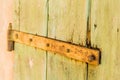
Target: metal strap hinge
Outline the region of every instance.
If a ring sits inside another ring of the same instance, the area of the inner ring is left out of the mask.
[[[30,46],[38,48],[44,50],[49,51],[63,55],[69,58],[75,59],[75,60],[84,62],[94,65],[98,65],[100,61],[100,51],[95,49],[91,49],[84,47],[72,44],[58,40],[53,39],[41,36],[39,36],[27,33],[14,30],[12,30],[11,27],[8,31],[8,51],[10,51],[14,50],[14,42],[20,43]]]

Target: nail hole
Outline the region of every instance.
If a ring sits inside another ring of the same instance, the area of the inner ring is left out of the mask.
[[[117,32],[119,32],[119,29],[117,29]]]
[[[67,53],[71,52],[70,51],[70,49],[67,49]]]
[[[94,28],[96,29],[97,28],[97,24],[94,24]]]
[[[34,39],[30,38],[29,41],[32,42],[33,40]]]

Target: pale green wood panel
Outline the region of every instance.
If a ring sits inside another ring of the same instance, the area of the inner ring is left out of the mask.
[[[20,54],[18,54],[20,50],[21,52],[21,49],[20,44],[16,43],[15,44],[15,49],[14,54],[15,52],[14,56],[15,54],[14,63],[14,69],[13,74],[14,72],[13,80],[21,80],[21,75],[20,77],[21,73],[21,70],[20,69],[21,65]],[[20,26],[20,9],[19,0],[14,0],[14,5],[13,9],[14,7],[13,17],[14,23],[12,24],[13,26],[12,25],[13,29],[18,30],[19,30]]]
[[[15,78],[13,79],[18,80],[46,80],[46,51],[39,50],[35,48],[31,47],[21,44],[16,44],[15,49]],[[46,36],[47,30],[46,31],[47,27],[47,15],[46,2],[48,1],[44,0],[28,0],[30,1],[25,0],[21,0],[17,2],[19,2],[20,15],[19,13],[19,26],[18,30],[23,31],[29,33],[40,35]]]
[[[91,18],[91,36],[92,45],[97,45],[101,50],[101,65],[100,65],[96,67],[90,65],[88,70],[89,72],[88,80],[120,80],[120,58],[119,60],[120,52],[120,9],[119,4],[120,6],[120,1],[118,0],[91,0],[92,2],[91,11],[92,9]]]
[[[86,43],[86,39],[87,21],[87,4],[86,0],[49,0],[49,16],[48,33],[48,37],[55,38],[59,40],[60,40],[77,44],[81,44],[85,45]],[[86,63],[84,63],[69,59],[63,56],[57,54],[51,53],[49,52],[47,60],[47,80],[86,80],[86,76],[87,68]]]
[[[20,11],[19,0],[13,0],[14,5],[13,6],[13,12],[14,10],[13,15],[13,19],[12,28],[16,30],[19,30],[20,25],[19,27],[20,23]]]

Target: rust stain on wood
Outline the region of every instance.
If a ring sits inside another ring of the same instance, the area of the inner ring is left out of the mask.
[[[86,62],[93,65],[98,65],[99,63],[99,59],[100,53],[99,55],[99,50],[90,49],[85,47],[83,47],[76,45],[61,41],[49,38],[48,38],[41,36],[37,36],[32,34],[24,33],[26,32],[21,32],[13,30],[12,30],[8,32],[12,32],[9,35],[9,39],[10,37],[9,41],[13,41],[24,44],[30,46],[38,48],[44,50],[50,51],[56,53],[58,53],[67,57],[70,58],[74,59],[79,61]]]

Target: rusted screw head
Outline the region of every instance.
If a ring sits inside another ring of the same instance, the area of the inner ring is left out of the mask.
[[[70,49],[67,49],[67,53],[71,52],[70,51]]]
[[[51,44],[47,43],[46,46],[49,47],[50,45]]]
[[[90,55],[88,58],[89,61],[91,62],[95,60],[96,59],[94,55]]]
[[[30,38],[29,41],[32,42],[33,40],[34,39]]]

